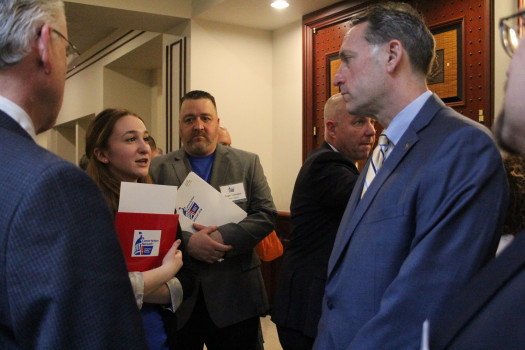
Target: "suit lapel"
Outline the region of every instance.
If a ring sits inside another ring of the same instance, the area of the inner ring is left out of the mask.
[[[523,230],[515,239],[501,254],[476,276],[463,292],[453,299],[451,303],[446,306],[440,318],[431,320],[430,327],[439,330],[434,325],[440,327],[438,336],[432,342],[436,349],[441,348],[445,348],[468,323],[479,315],[482,308],[489,303],[498,291],[502,289],[517,273],[525,268],[525,233]]]
[[[370,156],[360,175],[352,194],[340,224],[329,263],[328,272],[329,277],[338,264],[352,237],[356,228],[366,213],[378,192],[402,160],[413,148],[419,139],[418,133],[427,126],[436,114],[445,105],[433,94],[427,101],[407,129],[384,163],[376,176],[362,198],[360,199],[364,181],[370,162]]]
[[[222,144],[217,144],[214,161],[211,175],[210,184],[218,190],[218,186],[223,185],[227,183],[227,176],[231,164],[231,160],[227,151],[226,147],[221,145]]]
[[[365,215],[377,194],[392,173],[404,157],[409,152],[419,139],[417,135],[409,127],[399,142],[400,147],[396,145],[376,176],[362,198],[360,198],[366,173],[370,164],[370,157],[363,169],[355,186],[339,227],[331,257],[329,262],[328,273],[329,276],[339,261],[351,239],[355,229]],[[407,142],[400,142],[404,140],[405,138]]]
[[[174,155],[174,159],[173,168],[178,181],[181,185],[191,170],[191,166],[188,158],[184,148],[180,148]]]
[[[16,133],[31,140],[33,140],[31,136],[12,118],[4,112],[0,110],[0,127],[2,127],[6,129]]]

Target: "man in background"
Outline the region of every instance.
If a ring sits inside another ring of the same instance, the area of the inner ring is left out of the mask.
[[[249,215],[238,223],[231,223],[217,227],[196,225],[197,233],[183,232],[194,267],[197,271],[196,292],[187,300],[183,302],[177,311],[180,332],[178,349],[202,349],[205,343],[208,350],[223,349],[251,350],[257,348],[259,316],[267,313],[268,305],[258,257],[254,249],[257,244],[274,229],[277,213],[258,155],[230,147],[226,147],[218,143],[219,121],[214,96],[204,91],[196,90],[189,92],[182,98],[179,121],[179,130],[183,148],[152,160],[150,172],[154,182],[159,184],[180,186],[190,171],[194,172],[218,191],[234,191],[237,197],[235,203]]]
[[[163,152],[162,148],[158,147],[157,147],[155,139],[154,139],[150,134],[148,143],[150,144],[151,152],[151,158],[156,157],[163,154]]]
[[[231,137],[229,132],[226,128],[222,127],[219,127],[218,143],[219,143],[225,146],[231,146],[232,140],[231,142]]]
[[[276,323],[280,342],[284,350],[311,349],[317,332],[317,326],[320,316],[328,263],[338,226],[359,174],[356,165],[357,161],[367,158],[375,139],[374,122],[369,118],[351,115],[346,110],[346,105],[341,93],[328,98],[324,110],[325,140],[319,148],[311,152],[300,170],[294,188],[291,203],[290,241],[285,251],[279,278],[279,282],[272,311],[272,321]]]
[[[314,349],[418,349],[420,344],[422,323],[452,294],[457,292],[494,256],[503,224],[508,196],[508,190],[501,157],[489,131],[481,125],[455,112],[427,89],[426,80],[435,56],[435,40],[418,12],[408,4],[396,2],[380,3],[370,7],[354,18],[340,48],[341,65],[334,78],[334,84],[340,87],[349,113],[370,116],[385,127],[378,144],[358,179],[340,224],[329,262],[323,307]]]
[[[430,339],[424,333],[422,349],[431,349],[435,350],[448,349],[523,349],[525,345],[525,333],[522,328],[525,323],[525,304],[522,299],[525,294],[525,232],[521,231],[512,242],[459,293],[440,309],[438,315],[430,318]],[[511,153],[518,153],[525,157],[525,100],[523,94],[525,83],[525,43],[523,39],[519,41],[509,39],[523,34],[523,27],[518,31],[518,18],[525,15],[523,10],[500,21],[500,29],[505,50],[513,57],[507,73],[508,78],[505,95],[503,111],[496,121],[495,130],[496,139],[502,148]],[[519,215],[518,225],[523,225],[523,217]],[[524,208],[518,207],[510,209],[520,211]]]
[[[66,20],[62,0],[1,0],[0,5],[0,150],[0,160],[3,165],[0,175],[0,274],[0,349],[147,349],[141,318],[135,302],[122,253],[109,209],[97,186],[84,171],[38,146],[35,141],[36,135],[51,128],[55,123],[62,104],[68,58],[72,57],[76,50],[67,39]]]

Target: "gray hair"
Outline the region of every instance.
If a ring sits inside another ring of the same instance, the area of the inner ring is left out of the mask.
[[[65,12],[63,2],[59,0],[0,0],[0,70],[19,62],[31,52],[31,43],[39,33],[43,25],[47,23],[56,23],[65,18]]]
[[[372,6],[352,20],[352,25],[356,25],[365,22],[369,23],[364,35],[366,41],[372,45],[384,44],[391,40],[396,39],[400,41],[407,52],[413,68],[426,76],[430,71],[435,58],[435,42],[432,34],[425,24],[423,17],[411,6],[405,3],[388,2]]]

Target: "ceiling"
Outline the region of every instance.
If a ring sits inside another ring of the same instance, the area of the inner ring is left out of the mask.
[[[275,9],[270,6],[272,0],[225,0],[208,9],[208,10],[196,16],[196,18],[261,29],[268,30],[275,30],[302,19],[302,16],[339,2],[341,0],[288,0],[290,7],[283,9]]]
[[[69,39],[80,49],[83,53],[109,35],[119,29],[135,29],[162,33],[188,20],[188,18],[137,11],[128,10],[110,7],[84,4],[66,1],[66,14],[68,22]],[[304,15],[334,4],[341,0],[287,0],[290,4],[289,8],[278,10],[270,6],[271,0],[191,0],[193,11],[192,18],[207,20],[259,29],[272,31],[283,27],[294,22],[301,20]],[[147,0],[142,3],[147,4]]]
[[[107,7],[82,4],[70,2],[66,2],[66,16],[68,24],[68,35],[71,42],[74,43],[81,53],[86,51],[94,45],[101,41],[112,33],[118,30],[130,30],[135,29],[163,33],[188,19],[185,18],[148,13]]]

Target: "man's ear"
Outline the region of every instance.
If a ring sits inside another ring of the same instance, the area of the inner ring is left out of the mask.
[[[109,160],[105,152],[103,151],[99,148],[95,148],[93,152],[98,161],[102,162],[100,163],[108,164],[109,162]]]
[[[328,133],[331,137],[335,137],[335,129],[336,125],[335,121],[331,120],[327,120],[325,126]]]
[[[386,45],[387,53],[387,57],[386,68],[389,73],[394,72],[396,68],[400,63],[404,53],[402,43],[398,40],[392,40]]]
[[[49,74],[51,71],[51,64],[50,60],[51,54],[50,49],[51,51],[51,34],[52,30],[49,24],[44,24],[40,31],[40,34],[37,40],[37,49],[40,60],[46,74]]]

